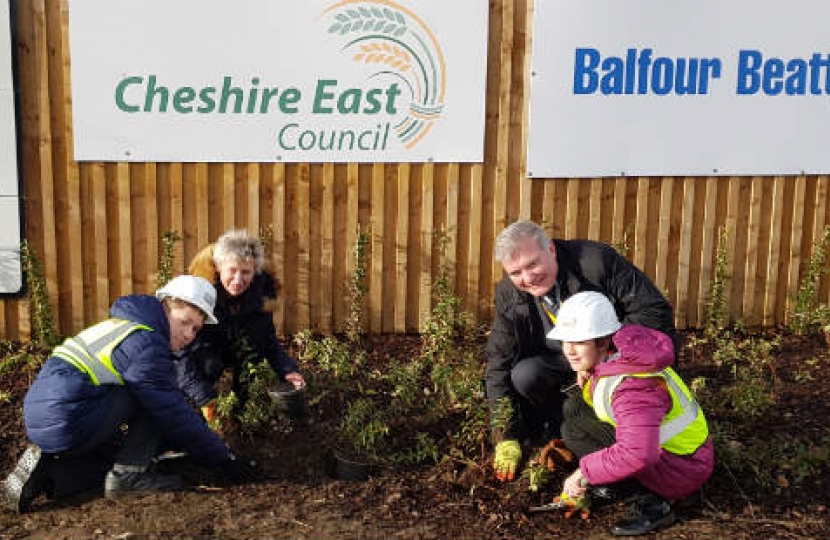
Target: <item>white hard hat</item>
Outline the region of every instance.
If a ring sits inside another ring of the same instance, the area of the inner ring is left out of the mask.
[[[576,342],[603,337],[613,334],[622,326],[609,299],[601,293],[588,291],[578,293],[566,299],[562,304],[556,316],[556,323],[553,329],[547,334],[548,338],[561,341]]]
[[[170,280],[168,283],[156,291],[156,297],[160,300],[169,297],[180,299],[200,309],[205,315],[205,324],[217,324],[218,322],[214,314],[214,308],[216,300],[216,292],[214,286],[205,279],[197,276],[189,275],[179,275]]]

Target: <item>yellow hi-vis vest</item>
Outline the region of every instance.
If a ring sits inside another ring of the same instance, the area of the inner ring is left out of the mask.
[[[707,440],[709,434],[707,422],[703,412],[686,385],[671,367],[658,372],[625,374],[599,378],[592,398],[589,384],[585,385],[583,394],[587,403],[592,405],[599,419],[615,426],[616,422],[612,408],[612,401],[615,390],[625,377],[659,377],[664,380],[672,401],[672,407],[663,419],[660,428],[660,444],[663,449],[677,455],[691,455]]]
[[[113,366],[111,356],[113,350],[132,332],[139,329],[153,331],[151,327],[133,322],[116,318],[111,318],[95,325],[83,331],[73,338],[68,338],[60,346],[56,347],[52,354],[71,364],[80,370],[88,374],[94,385],[125,385],[122,377]]]

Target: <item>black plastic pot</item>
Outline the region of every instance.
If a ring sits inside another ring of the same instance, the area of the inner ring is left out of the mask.
[[[307,419],[309,414],[306,396],[306,386],[296,387],[291,382],[283,382],[270,389],[268,393],[275,402],[279,410],[288,416],[291,420],[298,421]]]
[[[331,453],[332,459],[331,473],[334,478],[349,481],[365,481],[369,479],[375,471],[374,464],[356,457],[353,454],[336,447]]]

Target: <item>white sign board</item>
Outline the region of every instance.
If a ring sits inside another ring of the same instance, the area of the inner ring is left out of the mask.
[[[825,0],[696,0],[536,0],[534,17],[528,160],[528,174],[537,177],[594,177],[624,175],[753,175],[830,173],[830,32],[826,31],[830,15],[830,3]]]
[[[69,18],[75,160],[127,161],[454,162],[482,162],[485,95],[488,3],[483,0],[234,0],[69,0]]]
[[[15,110],[15,99],[12,57],[14,50],[11,35],[11,23],[10,0],[0,0],[0,293],[18,293],[22,287],[22,275],[20,255],[20,245],[21,239],[19,185],[17,154],[17,136]]]

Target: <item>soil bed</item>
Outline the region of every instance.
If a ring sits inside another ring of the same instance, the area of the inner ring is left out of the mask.
[[[164,464],[183,473],[195,488],[183,493],[141,496],[121,501],[107,501],[94,492],[60,504],[39,498],[29,513],[20,516],[0,510],[0,539],[40,538],[45,539],[103,538],[132,539],[211,538],[610,538],[609,529],[621,513],[621,505],[599,509],[587,521],[567,520],[556,514],[527,515],[526,507],[550,501],[561,484],[560,476],[538,493],[529,493],[525,478],[505,485],[493,481],[489,455],[470,463],[448,461],[428,466],[381,468],[368,481],[354,482],[332,479],[331,455],[338,412],[323,398],[316,400],[309,388],[311,423],[292,427],[287,421],[275,421],[265,436],[231,441],[238,454],[258,462],[262,477],[251,485],[231,486],[183,459]],[[648,537],[662,539],[768,538],[785,539],[828,538],[830,520],[827,446],[830,442],[830,384],[830,355],[823,339],[782,335],[782,350],[776,354],[777,403],[762,421],[763,429],[749,431],[730,443],[740,452],[794,436],[812,441],[811,448],[794,451],[776,471],[734,471],[719,464],[712,479],[700,493],[677,505],[678,524]],[[0,378],[0,474],[6,476],[26,444],[21,415],[22,399],[33,375],[22,368],[5,371]],[[418,336],[374,336],[368,340],[369,361],[416,355],[420,345]],[[680,366],[686,380],[717,373],[706,353],[683,351]],[[9,345],[0,350],[0,364],[13,356]]]

